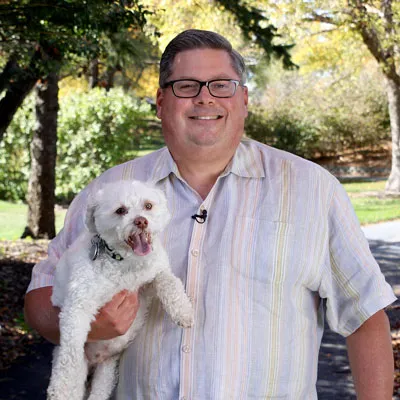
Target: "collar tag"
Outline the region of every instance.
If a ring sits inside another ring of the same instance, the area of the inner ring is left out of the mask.
[[[102,253],[105,253],[112,258],[118,261],[122,261],[123,257],[112,249],[107,244],[100,236],[101,235],[96,235],[92,238],[91,242],[91,246],[89,252],[89,256],[92,261],[96,260]]]

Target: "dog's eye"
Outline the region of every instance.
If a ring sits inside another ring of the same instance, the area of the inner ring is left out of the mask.
[[[146,202],[148,203],[145,203],[145,207],[147,210],[151,210],[153,206],[150,202]]]
[[[128,213],[128,211],[126,207],[121,207],[119,208],[114,212],[119,215],[124,215]]]

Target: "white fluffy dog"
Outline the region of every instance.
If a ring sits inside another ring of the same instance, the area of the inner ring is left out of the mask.
[[[93,400],[108,399],[117,380],[117,365],[121,351],[127,347],[143,324],[151,301],[151,295],[144,295],[148,290],[140,292],[140,307],[134,322],[126,334],[113,339],[85,344],[91,323],[99,309],[117,293],[125,289],[134,292],[144,285],[153,282],[150,286],[174,322],[183,327],[190,327],[193,322],[193,309],[180,280],[172,274],[166,253],[157,234],[164,229],[170,218],[165,197],[161,191],[138,181],[121,181],[105,185],[88,200],[86,223],[88,229],[79,237],[63,255],[56,267],[55,284],[53,288],[52,304],[61,308],[60,317],[60,345],[54,350],[52,373],[48,391],[48,400],[82,400],[85,396],[85,384],[89,368],[95,367],[88,399]]]

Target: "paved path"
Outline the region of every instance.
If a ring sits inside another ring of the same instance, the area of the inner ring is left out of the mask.
[[[355,400],[356,398],[350,371],[345,344],[345,339],[333,332],[326,326],[321,347],[319,361],[319,367],[317,387],[319,399],[324,400]],[[382,224],[367,226],[363,228],[365,234],[369,242],[371,250],[379,264],[388,282],[394,289],[397,296],[400,296],[400,221],[395,221]],[[395,396],[394,400],[400,400],[400,396]],[[399,299],[395,304],[399,303]]]
[[[42,344],[39,349],[38,356],[23,357],[7,371],[0,371],[0,400],[45,400],[45,393],[50,373],[51,345],[47,344]],[[324,334],[319,360],[319,377],[317,385],[319,400],[355,400],[355,394],[348,363],[344,339],[327,328]],[[364,231],[369,241],[371,249],[388,281],[394,289],[397,295],[400,295],[400,221],[365,227]],[[393,399],[400,400],[400,396]]]

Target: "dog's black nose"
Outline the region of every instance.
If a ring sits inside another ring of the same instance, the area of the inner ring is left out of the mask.
[[[134,221],[135,226],[136,226],[141,229],[143,229],[147,228],[148,224],[148,222],[146,218],[142,217],[136,217]]]

